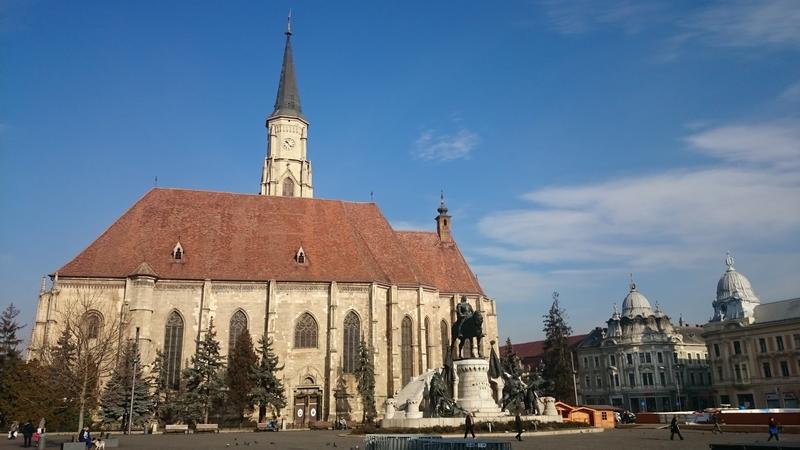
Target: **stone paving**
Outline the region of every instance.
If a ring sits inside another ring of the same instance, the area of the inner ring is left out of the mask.
[[[130,436],[120,436],[121,449],[140,450],[203,450],[298,449],[309,450],[318,449],[327,450],[333,448],[348,450],[357,448],[363,450],[364,446],[363,436],[351,436],[332,431],[286,431],[274,433],[233,433],[178,435]],[[514,441],[513,434],[486,436],[486,440],[510,441],[514,450],[534,449],[539,450],[593,449],[601,450],[644,449],[708,449],[710,443],[765,442],[767,435],[750,433],[726,433],[721,436],[702,431],[683,431],[685,440],[669,441],[669,430],[647,429],[627,429],[623,430],[610,430],[600,433],[547,436],[526,435],[523,442]],[[16,441],[0,440],[0,449],[20,448],[23,441],[19,437]],[[47,448],[60,448],[57,444],[63,440],[64,436],[53,436]],[[800,442],[800,435],[782,435],[782,442]]]

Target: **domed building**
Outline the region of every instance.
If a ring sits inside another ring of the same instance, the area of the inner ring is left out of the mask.
[[[592,331],[577,347],[577,365],[582,403],[590,405],[608,404],[634,411],[670,411],[705,408],[712,405],[710,374],[708,370],[706,348],[701,336],[701,327],[685,325],[681,319],[678,325],[673,325],[670,319],[657,304],[654,310],[646,296],[639,291],[632,280],[627,294],[623,299],[621,312],[617,310],[616,303],[606,328],[599,327]]]
[[[703,333],[710,357],[715,400],[720,404],[743,408],[797,408],[800,395],[800,298],[767,303],[761,303],[747,277],[734,269],[734,259],[729,253],[725,261],[727,268],[718,281],[715,300],[711,303],[715,313],[712,318],[704,327]]]

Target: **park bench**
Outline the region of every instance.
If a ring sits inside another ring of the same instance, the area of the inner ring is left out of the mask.
[[[278,431],[279,429],[278,424],[273,421],[269,421],[271,422],[267,422],[259,423],[257,424],[256,431],[262,432],[271,431]]]
[[[169,424],[165,426],[164,433],[180,433],[187,434],[189,433],[189,429],[187,424]]]
[[[196,424],[195,427],[195,433],[208,432],[220,433],[219,432],[219,428],[218,424]]]

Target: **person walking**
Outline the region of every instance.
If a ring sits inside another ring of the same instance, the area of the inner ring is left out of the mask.
[[[777,422],[775,421],[774,417],[770,417],[769,420],[768,426],[769,436],[768,441],[771,441],[772,438],[775,437],[776,441],[779,441],[779,426]]]
[[[523,440],[521,436],[523,431],[522,424],[522,420],[518,411],[515,416],[515,428],[517,432],[516,437],[517,441],[521,441]]]
[[[21,430],[24,438],[23,447],[30,447],[33,434],[34,434],[34,427],[30,420],[28,420],[23,425]]]
[[[470,412],[467,412],[465,418],[465,428],[464,439],[466,439],[468,434],[471,434],[473,439],[477,438],[476,437],[474,431],[474,421],[472,416]]]
[[[718,412],[713,415],[713,421],[714,425],[712,430],[712,434],[717,434],[717,433],[721,434],[723,433],[721,429],[720,422],[721,424],[721,414]]]
[[[672,420],[670,424],[670,432],[671,430],[670,440],[674,440],[675,433],[679,436],[680,440],[684,440],[680,432],[680,430],[676,416],[673,416]]]

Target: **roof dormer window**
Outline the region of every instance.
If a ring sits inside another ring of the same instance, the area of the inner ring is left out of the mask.
[[[185,254],[184,250],[181,245],[178,241],[172,251],[172,257],[175,263],[176,262],[183,262],[184,256],[185,258]]]
[[[296,253],[295,257],[295,261],[299,264],[303,265],[307,264],[307,258],[306,254],[304,250],[301,246]]]

